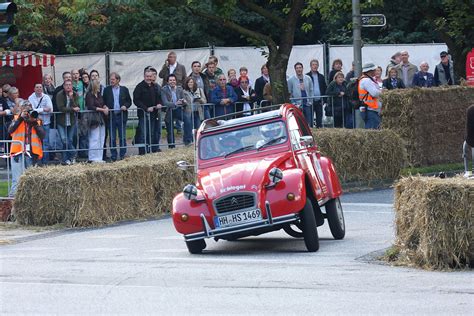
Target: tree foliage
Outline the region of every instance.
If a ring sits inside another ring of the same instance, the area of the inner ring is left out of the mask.
[[[281,27],[296,0],[289,1],[273,0],[94,0],[16,0],[19,10],[15,20],[20,32],[15,39],[13,49],[55,53],[59,54],[113,51],[129,51],[163,49],[217,45],[237,46],[248,45],[268,45],[268,42],[278,43],[284,32]],[[474,45],[474,2],[465,0],[374,0],[362,1],[361,8],[362,13],[384,13],[388,19],[385,28],[364,28],[362,34],[365,43],[391,43],[446,42],[456,62],[458,73],[462,73],[465,55]],[[352,44],[351,13],[351,0],[305,0],[296,23],[292,44],[313,44],[319,42],[328,42],[332,44]],[[224,28],[224,23],[240,27],[239,31],[235,28]],[[207,13],[206,18],[195,12]]]

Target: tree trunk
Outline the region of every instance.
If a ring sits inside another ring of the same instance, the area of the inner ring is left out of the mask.
[[[286,72],[290,55],[293,47],[295,31],[297,27],[297,23],[305,3],[305,0],[294,0],[291,5],[291,9],[285,19],[285,23],[281,29],[281,33],[278,44],[278,47],[269,45],[269,70],[271,81],[273,103],[281,103],[290,102],[289,97],[288,86],[286,76]]]
[[[289,102],[289,97],[286,73],[289,58],[289,54],[282,54],[279,49],[269,48],[269,55],[268,60],[269,74],[271,81],[273,103],[276,104]]]
[[[458,47],[458,45],[456,45],[452,47],[448,45],[449,50],[452,56],[453,62],[454,72],[456,80],[457,82],[461,78],[466,78],[466,70],[465,66],[467,54],[470,51],[465,49],[464,47]]]

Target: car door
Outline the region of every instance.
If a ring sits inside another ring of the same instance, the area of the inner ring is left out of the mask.
[[[298,113],[293,112],[288,115],[288,126],[291,144],[298,166],[305,171],[305,173],[309,176],[313,192],[317,199],[319,201],[323,200],[327,193],[326,187],[324,183],[324,178],[321,171],[319,173],[317,168],[315,168],[313,161],[317,150],[314,145],[308,145],[301,141],[302,136],[312,136],[310,130],[304,126],[304,122]],[[319,171],[321,168],[319,165]]]

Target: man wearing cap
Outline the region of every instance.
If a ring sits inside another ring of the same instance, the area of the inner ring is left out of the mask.
[[[386,67],[386,75],[388,78],[389,74],[389,71],[390,69],[396,67],[399,63],[400,65],[401,57],[401,51],[397,52],[392,56],[390,61],[388,65]]]
[[[441,62],[436,66],[434,74],[435,85],[437,86],[446,85],[454,85],[454,75],[453,64],[447,52],[443,50],[440,54]]]
[[[359,96],[359,100],[363,102],[365,106],[360,107],[361,114],[364,119],[366,129],[378,129],[380,125],[380,119],[381,103],[379,99],[382,90],[380,89],[378,83],[373,79],[377,66],[373,63],[370,62],[363,65],[363,73],[360,78],[358,89]]]
[[[418,72],[418,67],[415,65],[409,62],[409,55],[407,51],[402,51],[400,56],[401,60],[400,64],[395,67],[396,70],[397,68],[398,73],[398,77],[402,79],[406,88],[411,88],[413,85],[413,78],[416,72]]]

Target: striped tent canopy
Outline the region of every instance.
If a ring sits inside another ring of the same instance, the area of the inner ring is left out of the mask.
[[[0,52],[0,67],[7,66],[13,67],[22,66],[20,67],[29,66],[41,66],[43,67],[54,66],[55,60],[55,55],[39,53],[31,52],[26,52],[9,51],[5,52]]]

